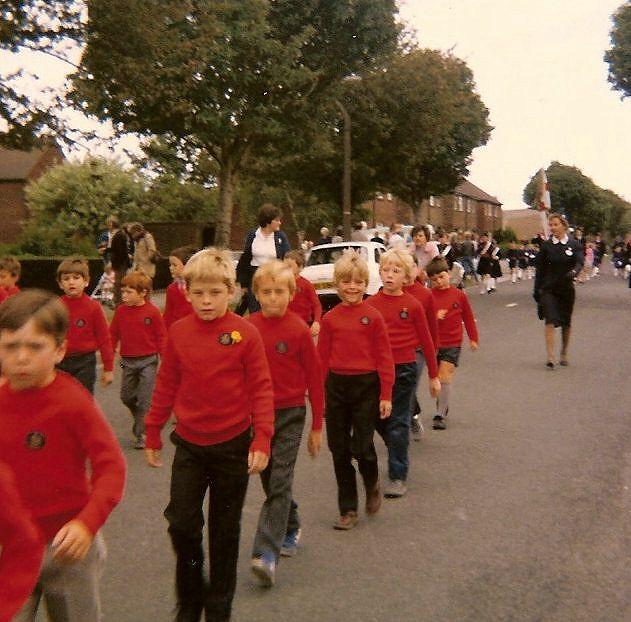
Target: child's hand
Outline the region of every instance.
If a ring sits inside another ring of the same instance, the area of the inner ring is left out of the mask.
[[[381,420],[390,417],[392,409],[392,402],[388,400],[380,400],[379,406],[380,416]]]
[[[472,351],[476,351],[478,348],[478,343],[475,341],[471,341],[470,343],[470,347]]]
[[[439,397],[438,396],[441,390],[441,386],[440,381],[438,377],[435,377],[437,378],[430,379],[429,384],[430,396],[433,398]]]
[[[260,451],[256,451],[248,453],[248,474],[256,474],[262,472],[267,466],[269,459],[268,455]]]
[[[447,311],[447,309],[441,309],[437,311],[436,315],[438,320],[442,320],[446,317]]]
[[[101,382],[103,386],[107,386],[113,382],[113,371],[104,371],[102,375]]]
[[[61,527],[55,536],[52,542],[52,546],[55,550],[53,554],[53,558],[62,563],[74,563],[83,559],[86,555],[92,543],[94,536],[81,520],[72,520]]]
[[[162,467],[161,451],[156,449],[145,448],[144,451],[145,459],[148,465],[154,468],[158,468]]]
[[[308,439],[308,451],[311,457],[314,458],[319,454],[321,448],[322,440],[322,430],[311,430]]]
[[[316,321],[314,321],[311,326],[311,335],[314,337],[318,336],[320,331],[320,323]]]

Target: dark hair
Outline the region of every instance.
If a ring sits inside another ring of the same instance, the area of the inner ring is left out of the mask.
[[[88,280],[90,279],[89,270],[89,265],[86,259],[82,257],[73,257],[62,260],[57,269],[56,277],[58,282],[61,280],[62,275],[67,274],[77,274]]]
[[[425,236],[427,241],[430,241],[432,236],[431,235],[430,228],[425,225],[418,225],[414,227],[413,227],[411,231],[411,236],[412,238],[420,232],[422,232]]]
[[[269,203],[266,203],[260,208],[258,216],[259,227],[265,227],[271,223],[274,220],[281,217],[282,213],[279,208]]]
[[[169,257],[173,256],[180,260],[185,265],[188,261],[199,249],[192,245],[188,245],[173,249],[169,254]]]
[[[141,293],[145,291],[150,292],[152,287],[152,279],[140,271],[134,271],[127,274],[122,280],[121,285],[127,287],[134,289],[138,292]]]
[[[5,270],[15,277],[19,277],[21,273],[21,264],[15,257],[7,256],[0,258],[0,270]]]
[[[26,289],[6,300],[0,306],[0,330],[16,331],[32,320],[40,331],[54,338],[58,346],[64,341],[69,321],[67,308],[57,296],[49,292],[37,289]]]
[[[430,277],[434,276],[442,272],[449,272],[449,267],[447,261],[442,257],[436,257],[429,261],[425,268],[426,274]]]

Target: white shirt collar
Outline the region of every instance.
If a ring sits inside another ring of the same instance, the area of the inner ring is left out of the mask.
[[[553,244],[559,244],[557,243],[567,244],[569,240],[568,235],[566,234],[561,238],[556,238],[553,234],[552,239]]]

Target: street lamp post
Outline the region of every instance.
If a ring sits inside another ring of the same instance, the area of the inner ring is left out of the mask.
[[[337,99],[334,101],[342,113],[344,126],[343,129],[343,147],[344,151],[343,170],[343,219],[344,237],[347,241],[351,239],[351,119],[346,107]]]

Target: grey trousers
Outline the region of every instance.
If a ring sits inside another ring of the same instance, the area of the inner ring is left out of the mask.
[[[275,410],[275,429],[271,445],[271,456],[267,467],[261,474],[261,481],[266,494],[266,498],[261,509],[253,547],[253,557],[259,557],[265,552],[273,552],[277,560],[288,528],[298,528],[300,524],[297,512],[297,505],[292,498],[292,488],[295,464],[300,446],[306,415],[305,406]]]
[[[13,618],[12,622],[35,622],[38,608],[42,599],[45,603],[49,622],[101,622],[102,616],[99,588],[99,583],[106,555],[105,542],[98,532],[85,558],[79,562],[72,564],[61,564],[52,559],[53,551],[51,545],[47,546],[39,578],[33,592],[18,614]]]
[[[158,354],[141,357],[125,357],[121,358],[122,375],[120,395],[122,401],[129,409],[134,419],[133,434],[138,438],[145,434],[144,416],[149,410],[157,372],[158,362]]]

